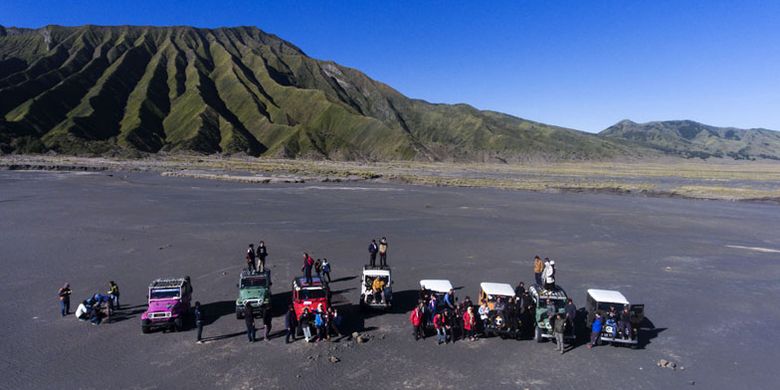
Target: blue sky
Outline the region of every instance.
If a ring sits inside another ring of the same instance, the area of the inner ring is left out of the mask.
[[[533,120],[589,131],[599,131],[624,118],[639,121],[689,119],[720,126],[780,128],[780,1],[626,1],[381,1],[144,1],[28,1],[6,0],[0,2],[0,24],[7,26],[37,27],[49,24],[74,25],[88,24],[189,25],[204,27],[252,25],[290,41],[315,58],[331,60],[359,69],[409,96],[435,102],[468,104]]]

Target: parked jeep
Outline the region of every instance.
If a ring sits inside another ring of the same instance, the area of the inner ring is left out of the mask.
[[[489,311],[487,323],[484,326],[483,332],[486,337],[499,336],[504,339],[508,338],[519,339],[521,336],[521,325],[519,313],[513,313],[513,308],[510,304],[510,299],[516,296],[515,291],[510,284],[502,283],[498,283],[480,282],[479,302],[486,302]]]
[[[600,338],[601,341],[616,344],[625,344],[633,346],[638,344],[639,338],[640,325],[644,319],[644,304],[630,304],[623,294],[618,291],[610,290],[592,289],[588,289],[586,300],[587,322],[589,328],[592,324],[597,312],[602,315],[603,320],[602,331]],[[630,323],[627,329],[621,329],[620,316],[625,307],[629,307],[629,313]],[[609,318],[609,310],[614,307],[617,314],[617,319]]]
[[[173,330],[182,330],[191,311],[191,303],[192,289],[189,277],[180,278],[158,279],[150,283],[148,290],[148,308],[141,316],[142,333],[147,333],[156,328],[163,328]]]
[[[537,286],[531,286],[528,290],[535,306],[534,317],[534,340],[541,342],[545,339],[554,339],[553,326],[555,318],[548,318],[548,299],[550,305],[554,305],[554,314],[565,314],[565,308],[568,298],[565,292],[562,288],[557,286],[550,290],[544,289]],[[576,337],[573,332],[566,332],[564,336],[565,340],[572,340]]]
[[[311,283],[307,283],[305,277],[296,277],[292,282],[292,299],[296,317],[300,318],[304,308],[309,308],[309,312],[314,312],[321,303],[323,306],[323,310],[327,310],[330,305],[330,292],[327,284],[322,281],[320,277],[313,277]]]
[[[375,308],[389,310],[392,305],[392,281],[390,268],[386,267],[380,267],[364,266],[361,275],[361,292],[359,304],[361,308]],[[373,284],[378,278],[384,285],[382,292],[375,294],[373,291]]]
[[[260,272],[256,272],[249,270],[243,270],[240,275],[238,286],[239,290],[239,294],[236,300],[236,319],[242,319],[247,315],[246,310],[246,302],[250,303],[252,309],[250,315],[257,316],[262,316],[265,310],[270,310],[271,291],[270,288],[271,284],[270,270]]]

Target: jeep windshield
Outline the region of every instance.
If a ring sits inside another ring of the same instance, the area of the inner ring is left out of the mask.
[[[263,277],[256,277],[252,278],[248,278],[242,279],[240,284],[240,288],[255,287],[265,287],[267,284],[266,279]]]
[[[175,299],[179,298],[180,294],[180,289],[176,288],[169,288],[167,289],[152,289],[150,292],[149,299],[152,300],[171,299]]]
[[[610,307],[614,306],[616,310],[616,312],[620,313],[623,309],[624,304],[616,303],[598,303],[597,308],[597,310],[603,313],[606,313],[610,311]]]
[[[556,299],[552,299],[551,302],[555,307],[556,310],[559,310],[565,308],[566,302],[567,301]],[[546,309],[548,307],[547,304],[546,300],[542,299],[541,299],[538,304],[538,308],[542,309]]]
[[[325,289],[303,289],[299,291],[299,298],[303,300],[307,300],[316,299],[326,298],[327,295]]]

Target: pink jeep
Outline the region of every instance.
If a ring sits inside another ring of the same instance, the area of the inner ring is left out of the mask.
[[[174,330],[183,330],[185,322],[190,313],[191,299],[192,289],[189,277],[184,278],[160,279],[154,281],[149,285],[148,300],[148,307],[141,317],[142,333],[148,333],[154,328],[164,328]]]

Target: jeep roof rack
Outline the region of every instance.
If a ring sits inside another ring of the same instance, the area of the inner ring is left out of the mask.
[[[183,286],[186,282],[186,278],[161,278],[155,280],[150,283],[149,288],[178,288]]]
[[[367,265],[367,264],[363,266],[363,270],[388,270],[391,268],[388,266],[375,266]]]
[[[252,270],[247,269],[243,269],[240,274],[240,277],[257,276],[264,276],[268,277],[270,274],[270,270],[264,270],[263,272],[259,272]]]
[[[533,289],[536,293],[540,299],[550,299],[563,300],[568,298],[563,288],[556,286],[551,290],[549,290],[535,286],[532,286],[528,289]]]

